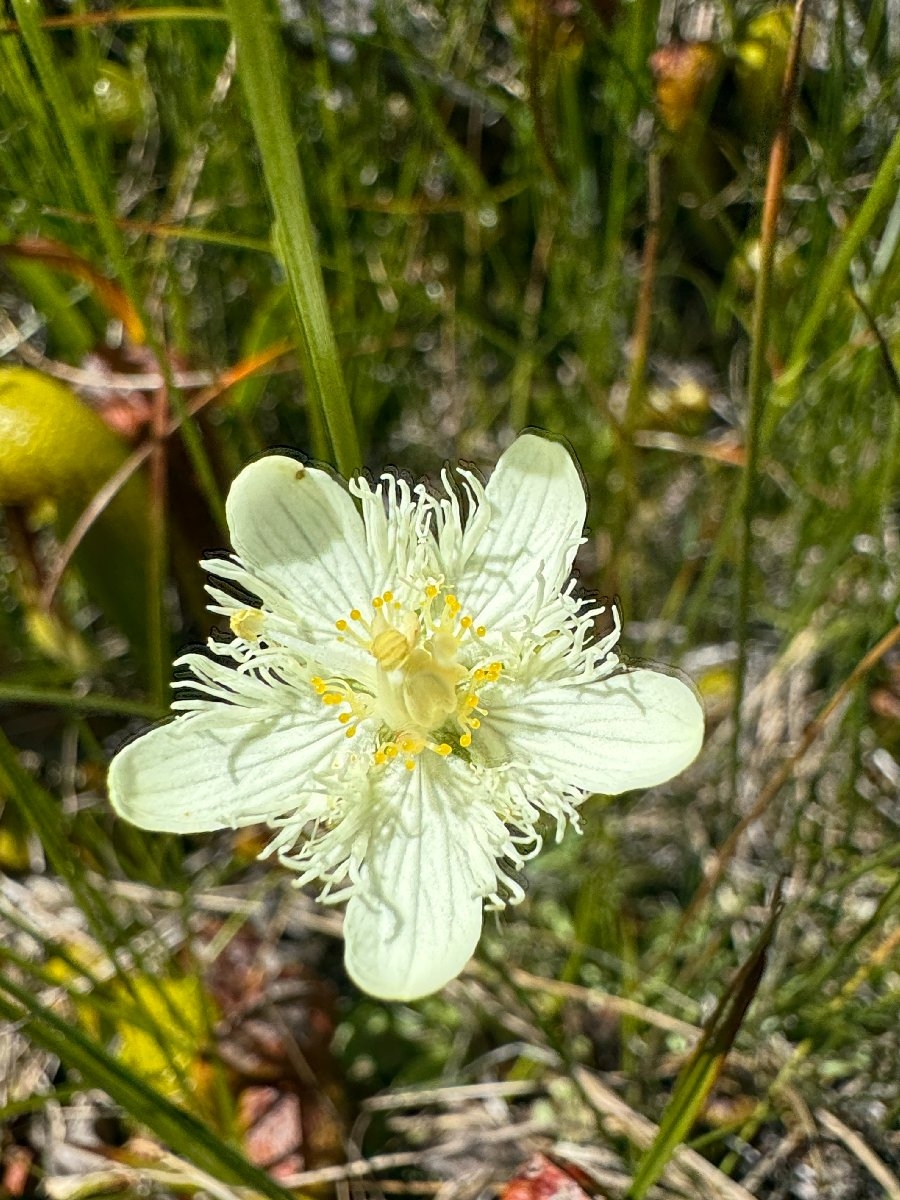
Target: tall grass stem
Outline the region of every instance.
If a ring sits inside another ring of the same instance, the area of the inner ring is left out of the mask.
[[[313,427],[317,413],[326,428],[337,469],[347,477],[362,465],[357,435],[346,389],[316,251],[316,238],[289,115],[283,55],[274,27],[275,10],[266,0],[225,0],[238,49],[238,70],[262,162],[264,180],[274,215],[276,250],[285,270],[300,329],[301,341],[307,368],[307,383]]]

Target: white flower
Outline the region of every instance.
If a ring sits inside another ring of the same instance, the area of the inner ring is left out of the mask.
[[[666,781],[694,759],[702,743],[703,713],[691,687],[673,674],[622,665],[614,652],[620,624],[597,642],[592,627],[601,607],[575,597],[570,572],[586,515],[585,493],[576,466],[562,444],[526,433],[502,456],[486,488],[468,471],[459,471],[466,517],[447,473],[441,498],[388,474],[374,487],[361,477],[345,486],[326,472],[274,453],[244,468],[231,488],[226,510],[236,556],[203,563],[226,587],[212,586],[213,611],[228,617],[234,640],[209,643],[217,658],[185,654],[176,718],[121,749],[109,771],[110,800],[122,816],[145,829],[196,832],[267,822],[276,832],[266,851],[300,873],[298,883],[322,881],[321,899],[346,901],[346,970],[362,989],[382,998],[413,999],[437,990],[461,971],[479,941],[483,908],[520,900],[519,868],[540,849],[539,820],[549,815],[558,839],[589,793],[613,794]]]

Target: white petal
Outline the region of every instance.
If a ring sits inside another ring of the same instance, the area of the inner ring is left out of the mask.
[[[146,733],[120,750],[111,763],[108,781],[110,799],[118,814],[144,829],[174,832],[197,832],[248,825],[284,814],[315,790],[310,774],[328,761],[344,740],[344,730],[330,717],[312,717],[299,712],[272,712],[241,709],[222,704],[210,704],[207,709],[177,718]]]
[[[275,583],[300,614],[305,614],[320,631],[334,631],[334,620],[345,618],[352,608],[367,606],[372,594],[372,572],[363,523],[351,497],[342,485],[325,472],[281,455],[268,455],[247,466],[233,482],[225,508],[235,550],[245,564]]]
[[[551,774],[562,782],[590,792],[613,794],[661,783],[682,771],[699,754],[704,730],[703,710],[693,688],[677,676],[638,667],[591,683],[539,683],[496,690],[472,748],[494,763],[509,761],[526,765],[538,774]]]
[[[411,772],[401,766],[383,773],[376,788],[380,795],[376,833],[371,837],[359,883],[349,901],[344,925],[346,970],[357,985],[371,995],[385,999],[412,1000],[435,992],[460,972],[474,951],[481,933],[483,897],[493,891],[497,880],[493,856],[472,819],[472,784],[465,764],[451,760],[444,761],[425,751]]]
[[[484,491],[491,517],[478,537],[458,578],[451,582],[464,610],[480,624],[499,627],[524,608],[530,608],[542,590],[547,599],[555,595],[568,578],[586,518],[585,489],[572,457],[562,444],[533,434],[523,434],[501,457]]]

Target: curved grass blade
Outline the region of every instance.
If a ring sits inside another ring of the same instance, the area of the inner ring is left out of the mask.
[[[103,1049],[62,1019],[8,978],[0,976],[0,1015],[13,1022],[36,1044],[56,1056],[69,1067],[78,1070],[88,1084],[101,1089],[175,1152],[210,1174],[226,1182],[245,1186],[272,1200],[294,1200],[292,1194],[283,1189],[266,1174],[248,1162],[241,1152],[220,1139],[200,1121],[171,1102],[125,1068]]]

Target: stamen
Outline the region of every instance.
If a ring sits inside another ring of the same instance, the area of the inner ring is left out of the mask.
[[[411,649],[408,639],[398,630],[391,627],[382,630],[375,636],[370,645],[370,652],[385,670],[390,671],[401,667],[409,657]]]
[[[232,632],[238,637],[248,642],[256,641],[262,632],[264,624],[264,617],[260,609],[247,608],[234,613],[230,618],[229,623]]]
[[[457,748],[468,749],[481,722],[475,714],[486,714],[480,703],[481,686],[497,682],[504,669],[500,660],[470,668],[459,661],[466,633],[481,639],[487,632],[486,626],[475,626],[472,615],[461,615],[462,607],[455,593],[442,593],[442,584],[428,583],[419,602],[404,607],[389,589],[371,598],[369,612],[355,608],[334,624],[343,641],[353,641],[373,657],[378,667],[375,695],[355,694],[351,680],[312,678],[310,683],[325,705],[344,708],[336,714],[348,738],[354,737],[362,720],[374,717],[381,732],[372,751],[372,763],[382,766],[401,756],[406,769],[413,770],[419,755],[426,749],[445,759]],[[453,742],[430,740],[450,719],[457,727]],[[433,600],[439,600],[440,608],[432,607]]]

